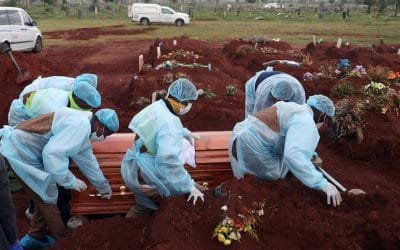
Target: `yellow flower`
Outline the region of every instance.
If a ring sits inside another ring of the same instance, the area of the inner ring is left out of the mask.
[[[219,229],[219,233],[222,233],[227,234],[228,232],[228,228],[226,227],[222,227]]]
[[[231,244],[231,240],[227,239],[222,243],[226,246],[229,246]]]
[[[218,236],[218,240],[219,242],[224,243],[225,241],[226,240],[224,235],[220,233],[221,234],[216,235]]]

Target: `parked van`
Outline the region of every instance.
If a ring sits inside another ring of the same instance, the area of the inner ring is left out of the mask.
[[[20,8],[12,7],[0,7],[0,44],[10,47],[14,51],[27,51],[40,52],[42,49],[42,35],[40,31],[37,26],[37,22],[33,21],[26,11]]]
[[[143,25],[148,25],[152,23],[174,23],[178,26],[181,26],[190,22],[189,15],[185,13],[177,12],[170,8],[165,6],[161,6],[157,4],[133,3],[127,16],[131,17],[133,22],[139,22]]]

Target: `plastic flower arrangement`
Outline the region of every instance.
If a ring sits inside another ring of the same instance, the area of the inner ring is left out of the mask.
[[[400,72],[398,72],[390,71],[387,76],[387,80],[393,80],[400,79]]]
[[[251,210],[246,207],[242,207],[240,210],[241,213],[237,214],[237,218],[232,218],[227,215],[228,208],[226,205],[221,207],[222,213],[222,221],[218,224],[214,230],[213,237],[217,237],[218,241],[226,246],[230,246],[234,240],[239,242],[242,237],[242,233],[248,233],[254,239],[258,240],[256,229],[257,223],[262,220],[260,218],[264,213],[264,208],[265,202],[254,202]]]
[[[350,72],[349,76],[352,77],[359,77],[357,78],[367,75],[367,73],[365,69],[362,65],[356,65],[355,68],[353,68]]]
[[[387,90],[388,92],[388,87],[383,84],[379,82],[370,82],[368,85],[364,86],[364,90],[366,94],[372,95],[376,94],[381,95],[386,94]]]
[[[342,77],[347,77],[349,75],[350,71],[349,72],[350,67],[349,60],[347,59],[341,59],[340,58],[339,63],[335,71],[336,74]]]
[[[307,72],[303,74],[303,77],[304,81],[309,81],[313,80],[314,76],[312,73],[308,72]]]

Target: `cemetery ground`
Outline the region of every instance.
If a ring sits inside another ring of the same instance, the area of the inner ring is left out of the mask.
[[[343,204],[336,208],[327,205],[324,193],[307,188],[292,176],[272,183],[263,182],[253,178],[223,183],[223,192],[230,192],[228,197],[214,198],[212,189],[206,192],[204,203],[194,206],[186,202],[186,197],[168,198],[161,203],[160,211],[150,218],[128,219],[118,216],[92,220],[58,243],[56,249],[220,249],[224,247],[212,233],[221,220],[222,207],[226,204],[228,216],[238,219],[237,214],[250,218],[248,211],[260,211],[252,228],[252,234],[243,232],[240,241],[232,241],[230,249],[398,249],[400,242],[400,150],[399,85],[400,57],[398,53],[400,42],[384,27],[379,28],[372,23],[365,33],[358,29],[331,29],[336,32],[328,35],[329,27],[318,26],[324,33],[318,34],[294,23],[270,29],[280,33],[272,35],[262,26],[253,29],[253,21],[249,21],[248,31],[224,38],[226,30],[215,28],[219,21],[202,21],[180,29],[162,25],[145,27],[129,24],[113,23],[114,27],[82,27],[74,20],[77,29],[66,31],[44,28],[45,48],[41,54],[15,53],[16,60],[35,77],[57,75],[75,76],[84,72],[98,73],[103,107],[115,108],[120,116],[121,132],[129,132],[127,125],[132,117],[149,103],[153,92],[165,89],[175,77],[187,77],[206,93],[193,105],[192,111],[181,120],[191,131],[229,130],[244,117],[244,83],[257,71],[262,70],[264,62],[277,59],[299,61],[303,66],[296,68],[278,64],[275,69],[291,74],[303,83],[307,95],[320,94],[328,95],[335,101],[338,113],[335,119],[321,130],[321,139],[317,151],[322,159],[324,168],[348,189],[359,188],[365,191],[366,195],[354,196],[343,193]],[[8,108],[12,99],[16,98],[24,86],[14,83],[16,73],[5,55],[0,55],[2,66],[0,70],[2,91],[0,95],[0,124],[6,124]],[[24,192],[13,193],[21,236],[27,232],[28,222],[24,215],[28,200]],[[194,32],[207,23],[210,33],[203,36]],[[339,59],[349,59],[350,68],[337,68]],[[144,55],[144,66],[139,73],[138,55]],[[172,61],[173,68],[160,68],[167,61]],[[361,39],[360,43],[345,44],[351,39]],[[382,45],[378,43],[382,33],[387,34]],[[344,40],[338,49],[336,39],[340,36]],[[161,56],[157,57],[156,48],[161,44]],[[99,25],[89,19],[83,21],[94,26]],[[317,35],[316,44],[312,42],[312,35]],[[271,41],[278,36],[281,41]],[[211,63],[211,69],[203,67]]]

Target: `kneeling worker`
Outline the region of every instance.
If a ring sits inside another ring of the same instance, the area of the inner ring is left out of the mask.
[[[319,138],[318,128],[325,120],[327,114],[331,118],[335,112],[335,107],[332,101],[328,97],[321,95],[314,95],[309,98],[306,104],[301,105],[291,102],[279,102],[272,106],[255,113],[243,121],[235,125],[230,142],[230,158],[234,176],[239,179],[243,178],[244,174],[252,174],[263,180],[272,181],[286,176],[289,171],[304,184],[311,188],[325,192],[327,196],[327,203],[338,207],[342,201],[341,196],[336,187],[327,181],[320,172],[316,169],[311,160],[318,144]]]
[[[69,159],[73,160],[85,176],[105,199],[110,199],[112,194],[110,184],[105,178],[94,155],[90,141],[100,141],[118,130],[119,126],[118,116],[113,109],[101,109],[95,113],[78,111],[68,108],[62,108],[54,112],[46,114],[26,121],[14,127],[7,127],[0,130],[1,139],[0,144],[1,153],[7,160],[12,169],[25,184],[31,197],[35,203],[35,208],[28,234],[21,239],[21,244],[27,248],[37,248],[42,249],[54,245],[55,241],[53,237],[57,239],[66,235],[66,229],[62,220],[56,203],[58,195],[57,185],[80,192],[86,190],[87,186],[83,181],[75,177],[69,169]]]
[[[188,80],[180,77],[169,86],[166,98],[160,100],[148,106],[134,116],[128,127],[136,134],[136,140],[132,149],[128,150],[123,159],[121,169],[122,176],[129,189],[131,189],[135,196],[136,205],[129,212],[126,217],[132,217],[144,215],[151,215],[154,211],[158,210],[157,199],[160,197],[175,196],[187,193],[190,193],[189,200],[193,197],[193,205],[199,197],[202,201],[204,194],[196,188],[195,183],[184,167],[184,162],[179,158],[183,148],[184,138],[191,142],[194,137],[189,130],[183,127],[179,117],[189,112],[191,106],[191,102],[197,100],[198,95],[196,88],[193,83]],[[142,185],[139,181],[140,176],[146,184]]]

